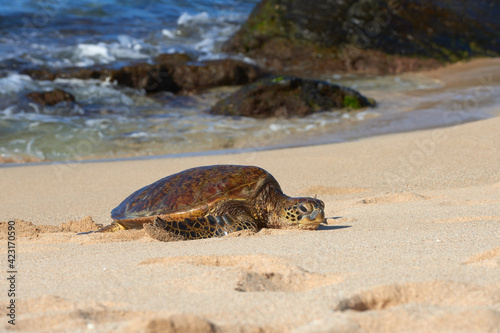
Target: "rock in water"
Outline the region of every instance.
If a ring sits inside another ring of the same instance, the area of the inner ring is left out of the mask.
[[[96,67],[59,69],[55,70],[44,68],[23,70],[23,73],[37,80],[52,80],[59,78],[95,79],[110,81],[116,81],[119,85],[139,89],[143,89],[148,93],[155,93],[165,91],[175,93],[186,93],[195,92],[219,86],[248,84],[267,74],[267,72],[256,66],[242,61],[231,59],[208,60],[195,64],[189,62],[189,57],[181,54],[163,55],[157,57],[154,64],[144,63],[135,63],[117,69]]]
[[[75,102],[75,97],[71,94],[63,90],[59,89],[54,89],[54,90],[43,92],[32,92],[26,95],[28,99],[29,99],[38,104],[52,106],[57,104],[61,102]]]
[[[374,101],[363,96],[355,90],[323,81],[303,79],[295,76],[276,76],[259,80],[242,88],[227,98],[218,102],[211,110],[211,114],[234,116],[243,116],[259,118],[268,117],[278,117],[305,116],[317,112],[340,108],[356,109],[375,105]]]
[[[263,0],[256,7],[244,25],[222,48],[227,52],[244,53],[258,60],[262,64],[276,68],[299,69],[360,71],[379,73],[393,73],[435,67],[443,63],[451,62],[476,56],[500,56],[500,1],[438,0],[354,0],[350,1],[340,0],[317,1],[301,0]]]

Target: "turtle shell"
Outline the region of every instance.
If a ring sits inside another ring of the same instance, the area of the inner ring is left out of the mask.
[[[272,175],[260,168],[252,166],[220,165],[214,165],[189,169],[159,180],[134,192],[111,212],[111,218],[129,228],[141,228],[144,223],[149,223],[156,217],[166,218],[168,220],[182,220],[186,218],[194,218],[206,216],[214,206],[224,200],[234,200],[251,201],[257,196],[264,185],[271,183],[279,189],[279,185]]]

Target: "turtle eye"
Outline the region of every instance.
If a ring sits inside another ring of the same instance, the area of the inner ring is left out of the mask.
[[[308,211],[307,207],[302,204],[301,204],[297,207],[299,208],[301,212],[305,213],[309,212]]]

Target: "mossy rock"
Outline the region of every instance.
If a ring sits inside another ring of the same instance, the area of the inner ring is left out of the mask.
[[[335,109],[345,109],[346,111],[366,107],[372,107],[376,105],[372,100],[365,97],[355,90],[323,81],[305,79],[293,76],[282,75],[261,79],[242,88],[227,98],[218,102],[211,110],[211,114],[231,116],[243,116],[259,118],[270,117],[289,117],[296,116],[303,117],[318,112],[329,111]]]

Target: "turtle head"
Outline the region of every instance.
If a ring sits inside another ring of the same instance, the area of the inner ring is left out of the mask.
[[[296,227],[314,230],[318,228],[319,224],[325,220],[324,209],[325,206],[323,201],[315,198],[302,197],[300,198],[287,198],[285,201],[282,209],[278,210],[278,214],[279,224],[284,227]]]

